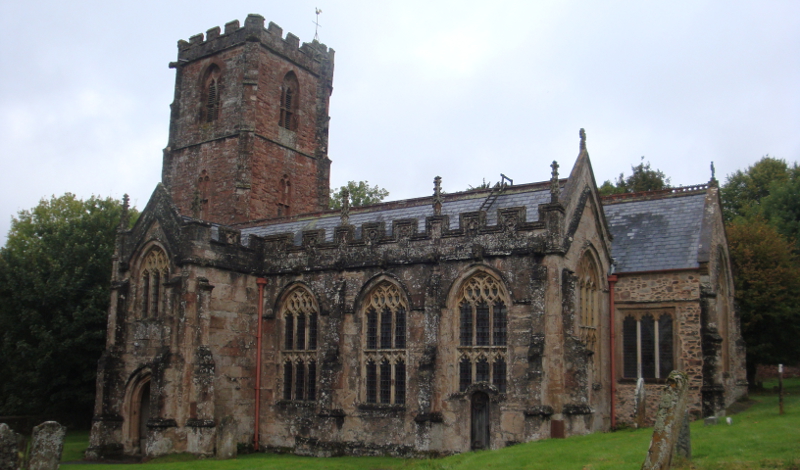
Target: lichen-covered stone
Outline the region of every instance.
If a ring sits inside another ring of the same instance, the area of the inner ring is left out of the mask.
[[[28,470],[57,470],[61,458],[66,431],[66,427],[54,421],[47,421],[33,428],[31,447]]]
[[[641,470],[665,470],[670,468],[677,443],[686,421],[686,408],[688,385],[688,377],[684,372],[673,371],[667,379],[667,383],[662,392],[654,430],[647,456]]]
[[[19,466],[19,460],[18,435],[5,423],[0,423],[0,470],[18,470]]]

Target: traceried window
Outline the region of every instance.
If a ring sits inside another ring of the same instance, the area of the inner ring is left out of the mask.
[[[317,399],[316,393],[317,365],[318,310],[312,294],[306,289],[302,287],[295,287],[286,297],[282,305],[283,335],[282,359],[283,367],[283,400],[312,401]]]
[[[205,73],[205,78],[203,82],[202,101],[201,122],[211,122],[216,120],[219,114],[220,94],[220,78],[221,72],[218,66],[212,64]]]
[[[299,88],[296,76],[293,72],[288,72],[285,77],[281,87],[280,108],[279,126],[292,131],[297,131],[297,126],[298,92]]]
[[[484,382],[494,385],[503,393],[506,389],[507,365],[506,367],[508,316],[506,295],[500,283],[497,279],[485,272],[478,272],[465,282],[459,295],[459,345],[458,349],[459,363],[459,390],[463,392],[473,383]]]
[[[144,260],[140,271],[141,275],[141,310],[143,318],[154,318],[159,316],[164,310],[164,283],[168,281],[169,273],[169,264],[165,253],[160,248],[153,248],[146,256]]]
[[[407,304],[405,297],[396,285],[387,281],[381,281],[366,298],[363,309],[365,324],[364,353],[365,403],[373,403],[403,405],[406,399],[407,327]]]
[[[637,311],[626,313],[622,324],[623,348],[623,377],[628,378],[662,379],[667,377],[674,368],[673,325],[673,315],[671,311],[657,310],[650,311]]]
[[[594,359],[593,363],[597,365],[600,361],[593,356],[597,351],[598,328],[601,296],[598,269],[591,253],[587,251],[580,259],[577,270],[578,284],[579,335]]]

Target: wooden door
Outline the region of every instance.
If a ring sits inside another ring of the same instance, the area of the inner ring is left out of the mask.
[[[490,438],[489,431],[489,399],[488,395],[482,392],[477,392],[472,396],[471,417],[471,438],[472,444],[470,449],[474,450],[489,449]]]

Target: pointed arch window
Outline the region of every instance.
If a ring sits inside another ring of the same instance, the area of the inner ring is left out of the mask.
[[[500,392],[506,392],[507,374],[506,362],[507,350],[507,335],[508,327],[507,296],[499,281],[493,276],[484,272],[478,272],[469,278],[462,287],[458,297],[459,323],[459,342],[458,353],[459,375],[459,390],[463,392],[472,384],[482,382],[496,386]]]
[[[368,295],[363,305],[363,315],[366,325],[364,336],[364,366],[365,388],[364,394],[367,403],[403,405],[406,401],[407,325],[407,302],[401,290],[393,283],[383,280]]]
[[[304,287],[298,286],[287,295],[283,303],[281,310],[283,333],[283,345],[281,353],[283,365],[283,400],[312,401],[317,399],[316,393],[317,367],[318,308],[312,294]]]
[[[299,89],[297,78],[293,72],[288,72],[284,78],[281,88],[279,126],[292,131],[297,131],[297,126],[298,93]]]
[[[221,70],[217,65],[213,64],[207,70],[202,85],[201,122],[212,122],[218,119],[220,104],[220,82]]]
[[[580,259],[577,270],[578,284],[578,325],[580,338],[586,345],[587,350],[593,356],[597,351],[598,329],[601,302],[600,277],[597,265],[588,249]],[[593,364],[599,364],[599,360],[595,359]]]
[[[142,263],[141,274],[141,310],[143,318],[155,318],[164,312],[164,293],[165,289],[164,284],[169,280],[169,264],[166,255],[163,250],[156,248],[152,248],[148,253]]]

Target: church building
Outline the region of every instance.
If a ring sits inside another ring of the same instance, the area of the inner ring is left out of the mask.
[[[519,442],[604,431],[632,421],[634,386],[641,377],[647,386],[652,419],[660,387],[671,370],[684,370],[690,377],[690,410],[694,417],[719,414],[746,391],[743,344],[733,300],[732,276],[716,180],[697,186],[601,198],[598,192],[582,129],[577,140],[577,159],[563,178],[553,160],[551,180],[446,194],[440,177],[433,178],[431,195],[354,208],[344,196],[341,210],[329,210],[328,124],[335,52],[317,41],[300,45],[299,38],[257,15],[249,15],[243,25],[234,21],[177,43],[176,82],[161,181],[131,231],[122,220],[114,260],[106,348],[99,362],[95,413],[88,456],[97,459],[188,452],[212,456],[227,437],[242,447],[310,455],[438,455],[507,446]]]

